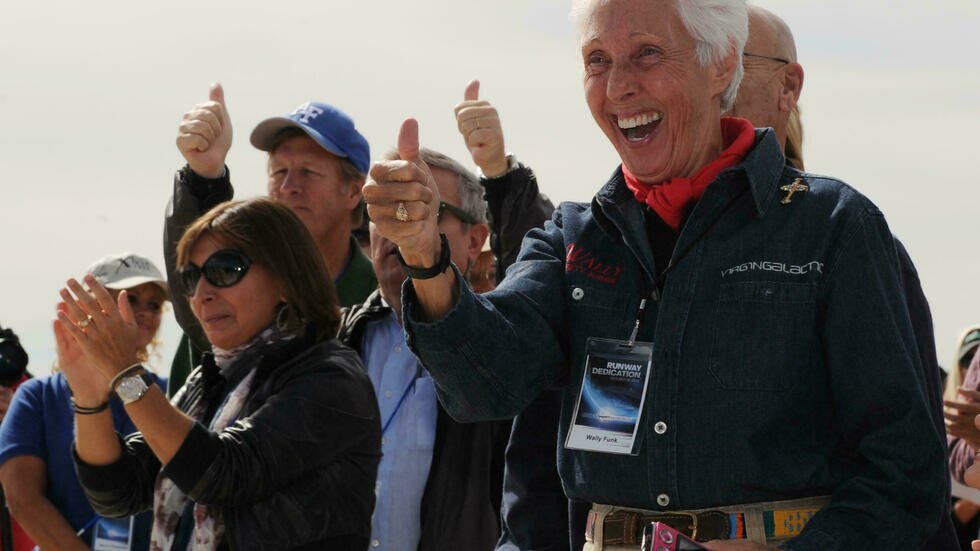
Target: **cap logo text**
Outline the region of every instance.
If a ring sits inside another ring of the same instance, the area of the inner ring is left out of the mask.
[[[311,120],[316,118],[323,113],[322,109],[308,102],[308,103],[302,105],[295,110],[291,115],[299,115],[299,121],[305,124]]]

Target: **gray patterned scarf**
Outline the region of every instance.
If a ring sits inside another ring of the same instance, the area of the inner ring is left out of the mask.
[[[222,350],[214,347],[215,362],[224,374],[234,365],[235,370],[247,368],[247,373],[228,395],[213,416],[209,429],[214,432],[220,432],[236,420],[250,392],[258,365],[268,345],[292,336],[284,336],[271,326],[247,343],[231,350]],[[156,481],[153,506],[154,518],[149,551],[171,551],[177,531],[177,526],[188,500],[188,496],[168,478],[164,477],[161,472]],[[194,523],[193,536],[188,545],[189,551],[214,551],[224,535],[224,523],[208,506],[195,503],[193,513]],[[200,400],[187,414],[201,423],[209,405],[206,400]],[[172,403],[179,403],[185,392],[186,386],[181,388],[173,398]]]

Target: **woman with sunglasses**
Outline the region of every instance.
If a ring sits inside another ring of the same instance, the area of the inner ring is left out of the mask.
[[[139,515],[132,519],[107,519],[94,512],[79,483],[71,457],[74,419],[79,403],[72,400],[87,393],[86,387],[98,384],[98,378],[86,375],[92,368],[80,350],[56,321],[54,326],[59,368],[54,374],[25,381],[11,404],[10,413],[0,429],[0,477],[13,515],[38,546],[44,549],[74,550],[103,548],[108,530],[117,534],[113,541],[130,542],[125,549],[140,551],[148,549],[151,515]],[[115,298],[124,292],[135,321],[135,337],[130,341],[128,353],[144,362],[148,360],[160,326],[163,306],[167,299],[167,286],[159,269],[148,258],[130,253],[108,255],[94,263],[85,270]],[[104,416],[106,425],[123,435],[137,431],[120,400],[115,397],[101,401],[98,413]],[[148,384],[165,388],[165,380],[149,375]]]
[[[141,364],[126,351],[135,331],[130,310],[121,297],[118,307],[96,280],[85,278],[91,295],[77,281],[69,280],[65,310],[58,319],[96,368],[90,375],[103,380],[99,390],[75,395],[77,406],[97,410],[112,390],[119,395],[140,432],[121,440],[102,414],[78,415],[75,461],[83,487],[96,510],[114,517],[153,507],[154,521],[151,542],[152,550],[271,549],[367,549],[374,498],[373,489],[380,452],[380,424],[373,389],[355,353],[334,340],[340,316],[332,281],[305,227],[288,208],[266,199],[221,204],[190,225],[177,247],[177,259],[191,308],[214,347],[169,404],[163,393],[145,383]]]

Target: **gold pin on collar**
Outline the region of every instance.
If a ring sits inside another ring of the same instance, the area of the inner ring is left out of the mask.
[[[793,195],[797,192],[807,192],[809,189],[808,185],[803,182],[802,178],[796,178],[791,184],[782,186],[779,189],[788,193],[781,201],[782,204],[787,204],[791,203]]]

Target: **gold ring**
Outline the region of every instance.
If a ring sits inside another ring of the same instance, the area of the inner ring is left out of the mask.
[[[93,319],[91,315],[87,315],[86,319],[80,321],[76,324],[79,328],[83,329],[89,326],[91,322],[92,318]]]
[[[477,119],[474,119],[476,124],[476,129],[480,129],[480,123],[479,118],[475,118]]]
[[[406,222],[410,221],[409,213],[404,203],[405,202],[399,202],[395,212],[395,217],[398,221],[402,222]]]

